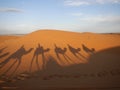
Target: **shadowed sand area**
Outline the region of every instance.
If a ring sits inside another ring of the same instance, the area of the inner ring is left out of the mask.
[[[10,40],[6,40],[4,43],[4,38],[2,38],[2,40],[0,44],[0,89],[6,90],[6,88],[11,88],[17,90],[32,90],[36,89],[49,90],[119,90],[120,88],[120,34],[106,34],[84,33],[78,33],[53,30],[41,30],[34,32],[27,35],[14,38]]]

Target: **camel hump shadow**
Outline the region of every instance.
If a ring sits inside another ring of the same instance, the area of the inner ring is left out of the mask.
[[[88,47],[83,44],[82,43],[82,47],[84,51],[90,54],[94,54],[95,50],[94,48],[89,49]]]

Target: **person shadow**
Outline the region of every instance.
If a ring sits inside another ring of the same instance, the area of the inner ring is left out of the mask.
[[[7,74],[18,61],[17,67],[16,65],[15,71],[14,69],[11,75],[11,76],[16,72],[19,67],[21,63],[22,57],[27,54],[31,52],[33,49],[34,48],[30,48],[29,50],[26,50],[24,47],[24,45],[22,46],[15,52],[2,62],[0,64],[1,68],[0,66],[0,69],[4,67],[6,64],[10,62],[10,60],[16,60],[11,64],[13,65],[9,65],[11,66],[1,75],[3,76]]]
[[[63,48],[63,49],[59,47],[55,44],[55,50],[54,50],[58,59],[61,61],[61,59],[59,55],[62,55],[65,59],[65,61],[66,59],[68,63],[70,59],[71,60],[66,54],[67,48]]]
[[[0,49],[0,59],[8,55],[9,53],[10,52],[3,53],[5,54],[2,54],[4,50],[5,49],[8,47],[4,47],[4,48]]]
[[[38,46],[34,52],[34,54],[30,65],[29,72],[31,72],[32,67],[34,59],[36,58],[36,62],[38,71],[40,71],[40,69],[38,61],[39,59],[38,58],[40,54],[42,56],[42,60],[43,64],[42,65],[42,69],[45,69],[45,66],[46,62],[44,53],[49,52],[51,50],[49,48],[45,49],[44,49],[42,45],[41,47],[39,43]]]
[[[80,53],[81,49],[80,48],[75,48],[68,44],[68,47],[70,51],[74,56],[77,57],[78,59],[82,59],[80,57],[82,57],[82,58],[86,59],[85,56],[84,56]],[[79,57],[80,56],[80,57]]]
[[[94,54],[95,53],[95,49],[93,48],[89,49],[88,47],[83,44],[82,43],[82,47],[85,52],[89,54]]]

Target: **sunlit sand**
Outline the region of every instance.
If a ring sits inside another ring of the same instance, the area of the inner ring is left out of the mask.
[[[0,36],[0,88],[6,90],[6,88],[18,89],[22,90],[23,89],[27,90],[28,89],[44,89],[59,90],[61,87],[64,90],[69,89],[67,90],[72,90],[72,88],[76,88],[76,90],[95,90],[99,89],[106,90],[119,90],[120,84],[120,34],[107,34],[85,33],[79,33],[69,32],[58,30],[38,30],[38,31],[22,36]]]

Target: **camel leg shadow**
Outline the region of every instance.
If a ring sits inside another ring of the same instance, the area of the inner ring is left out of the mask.
[[[2,55],[1,54],[0,58],[2,58],[8,55],[10,53],[6,53]]]
[[[18,62],[17,66],[10,76],[11,77],[13,77],[14,73],[15,74],[19,67],[21,63],[21,61],[18,61]]]
[[[17,61],[18,60],[14,61],[12,65],[1,75],[4,76],[10,71]]]
[[[36,55],[36,62],[38,71],[40,71],[40,69],[38,59],[38,55]]]

